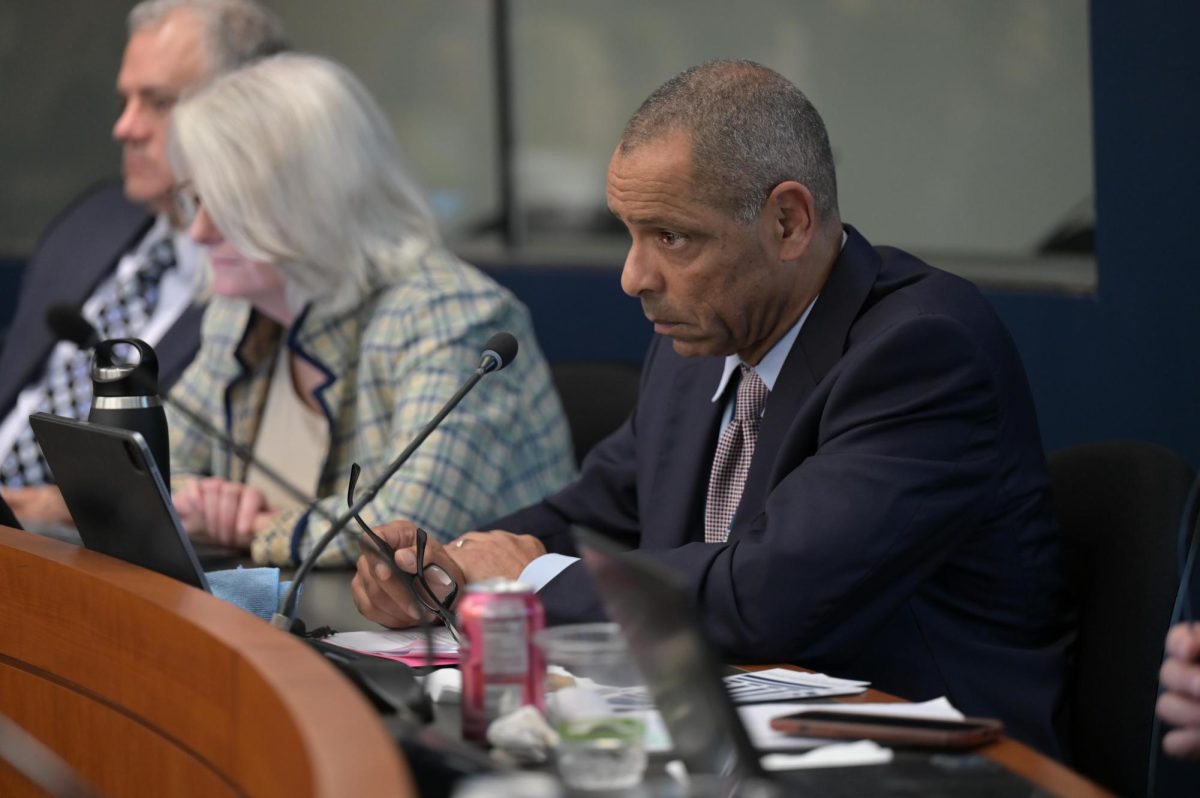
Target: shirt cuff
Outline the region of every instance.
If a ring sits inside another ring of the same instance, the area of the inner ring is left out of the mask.
[[[519,581],[533,586],[535,591],[539,591],[565,569],[579,560],[578,558],[555,553],[549,553],[536,558],[525,567],[519,577]]]

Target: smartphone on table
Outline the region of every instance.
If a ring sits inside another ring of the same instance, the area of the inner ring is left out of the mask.
[[[998,720],[986,718],[965,718],[961,720],[947,720],[813,710],[773,718],[770,723],[771,728],[792,736],[814,737],[851,740],[868,739],[888,745],[948,749],[960,749],[973,748],[996,739],[1003,733],[1003,724]]]

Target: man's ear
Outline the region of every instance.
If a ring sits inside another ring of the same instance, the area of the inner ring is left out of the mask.
[[[778,247],[780,260],[791,261],[799,259],[807,250],[817,230],[818,225],[813,197],[807,187],[797,181],[783,181],[772,190],[764,206],[764,213],[770,223],[773,240]]]

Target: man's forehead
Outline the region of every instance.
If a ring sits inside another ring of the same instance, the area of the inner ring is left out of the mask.
[[[609,178],[648,177],[676,177],[690,179],[692,175],[692,150],[690,138],[681,133],[674,133],[639,143],[627,149],[618,145],[609,163]]]
[[[623,152],[621,146],[614,152],[607,177],[607,198],[610,212],[631,224],[657,224],[667,222],[696,221],[695,217],[702,212],[702,198],[698,196],[692,170],[689,140],[684,136],[670,136],[641,143]]]
[[[623,140],[615,149],[610,161],[610,173],[615,170],[635,170],[640,171],[669,169],[685,174],[690,174],[692,146],[691,138],[685,131],[673,130],[658,136],[630,143]]]
[[[128,42],[117,81],[119,90],[138,91],[149,88],[157,88],[181,91],[201,81],[206,74],[208,56],[205,50],[204,25],[200,18],[187,9],[179,9],[170,13],[161,21],[136,31]]]

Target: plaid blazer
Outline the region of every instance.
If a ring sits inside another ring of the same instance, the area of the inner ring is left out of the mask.
[[[408,278],[373,290],[359,306],[340,314],[323,314],[319,300],[306,308],[288,330],[254,311],[246,301],[216,298],[205,313],[200,352],[173,391],[234,439],[252,449],[259,428],[276,355],[282,345],[326,374],[326,381],[313,392],[329,424],[331,444],[319,476],[319,504],[335,518],[346,509],[347,478],[352,461],[362,465],[361,487],[369,484],[414,437],[477,366],[482,345],[495,332],[508,330],[520,341],[520,354],[507,369],[488,376],[442,423],[366,508],[362,517],[371,527],[400,518],[412,520],[443,541],[490,519],[535,502],[565,485],[575,473],[566,421],[525,307],[491,279],[446,252],[432,251],[421,258]],[[185,418],[168,408],[173,481],[210,474],[244,482],[247,467]],[[283,512],[251,542],[255,562],[286,565],[300,562],[330,525],[321,515],[298,509]],[[359,556],[353,523],[328,548],[317,564],[342,566]]]

